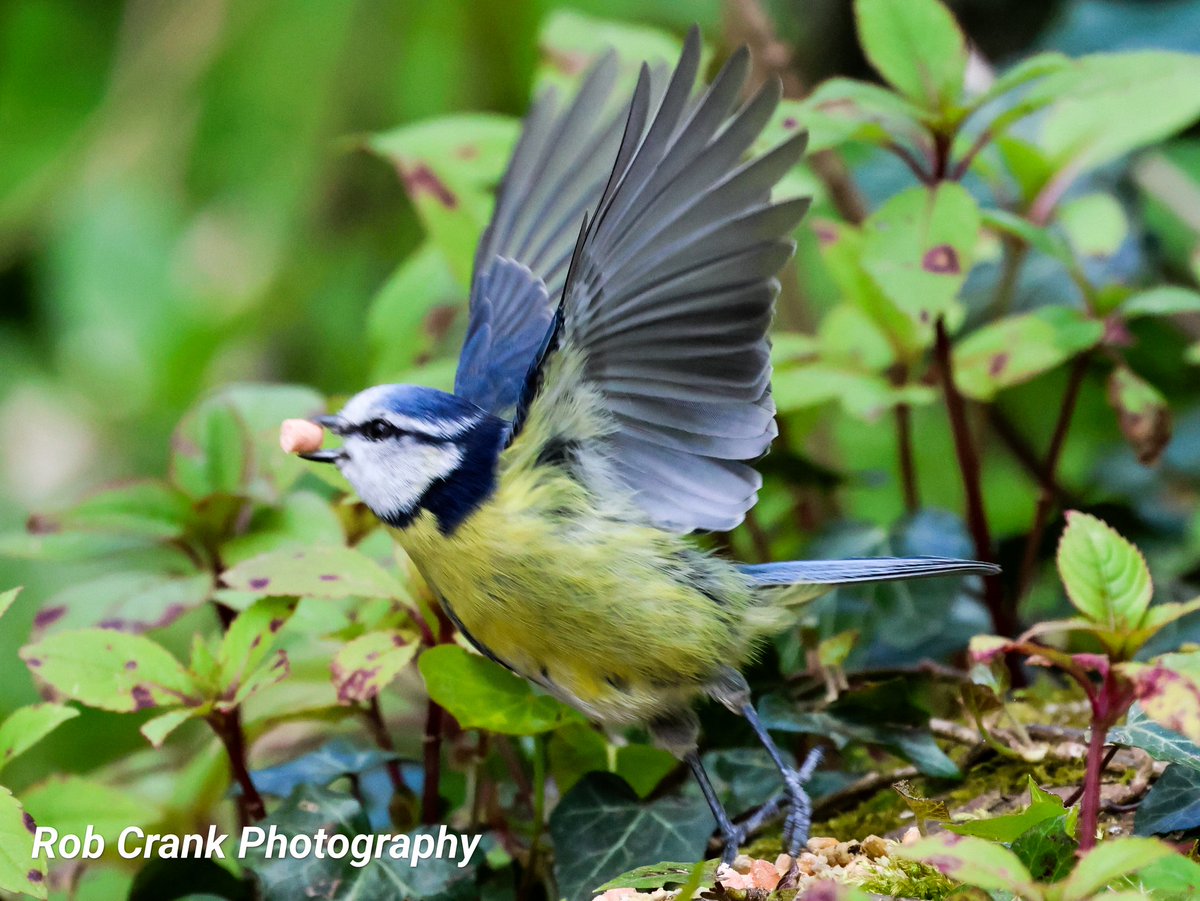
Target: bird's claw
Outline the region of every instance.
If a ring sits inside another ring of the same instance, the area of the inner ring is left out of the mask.
[[[787,810],[783,831],[783,844],[788,854],[794,857],[798,855],[808,841],[812,812],[812,801],[804,787],[821,761],[822,753],[820,748],[811,750],[798,769],[787,769],[783,774],[785,789],[767,801],[747,819],[722,835],[723,843],[722,863],[731,864],[747,838],[776,817],[781,810]]]

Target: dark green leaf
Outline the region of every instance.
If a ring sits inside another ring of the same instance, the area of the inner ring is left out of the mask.
[[[326,787],[338,779],[348,775],[359,775],[397,758],[397,754],[382,751],[376,747],[360,746],[344,738],[335,738],[315,750],[280,764],[252,772],[253,782],[260,792],[284,798],[303,785]]]
[[[1075,864],[1078,844],[1072,834],[1079,809],[1075,808],[1070,813],[1043,820],[1015,839],[1011,845],[1011,849],[1039,882],[1053,882],[1064,878],[1072,869]]]
[[[560,894],[572,901],[589,901],[596,887],[622,873],[637,867],[665,860],[700,861],[715,824],[706,803],[700,798],[664,798],[648,803],[639,802],[631,788],[616,775],[594,772],[583,779],[563,797],[551,815],[549,828],[556,850],[556,871]]]
[[[1134,826],[1137,835],[1151,835],[1190,830],[1200,827],[1200,768],[1174,763],[1167,767],[1151,789],[1142,800],[1137,809]]]

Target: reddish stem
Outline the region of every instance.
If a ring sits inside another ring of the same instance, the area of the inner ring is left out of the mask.
[[[240,715],[240,708],[236,708],[227,712],[214,712],[208,717],[208,721],[224,746],[229,760],[232,774],[242,791],[237,800],[240,824],[244,827],[249,825],[265,816],[265,806],[261,796],[254,785],[248,769],[246,748]]]
[[[376,742],[381,749],[390,755],[395,755],[395,745],[387,729],[382,713],[378,695],[374,695],[370,699],[364,711]],[[405,785],[399,761],[394,759],[389,759],[385,766],[394,792],[401,793],[405,791]]]
[[[1104,767],[1104,750],[1108,729],[1107,725],[1093,721],[1087,756],[1085,780],[1081,802],[1079,852],[1084,853],[1095,846],[1100,802],[1101,779]]]

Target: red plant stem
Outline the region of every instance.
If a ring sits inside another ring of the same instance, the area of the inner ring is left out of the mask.
[[[896,404],[895,413],[897,436],[898,459],[905,504],[908,513],[915,513],[920,507],[919,492],[913,450],[911,415],[911,408],[907,403]],[[893,373],[892,381],[898,388],[907,381],[907,373],[904,367],[897,367],[897,371]]]
[[[442,736],[444,716],[444,709],[431,699],[428,704],[423,740],[424,781],[422,799],[422,823],[427,824],[436,823],[440,815],[440,800],[439,787],[440,781]]]
[[[967,524],[973,540],[976,556],[980,561],[993,562],[992,544],[982,493],[981,464],[971,436],[965,404],[954,380],[950,342],[943,321],[940,317],[935,326],[935,352],[954,440],[956,454],[964,486]],[[1000,583],[994,578],[984,578],[984,601],[992,620],[993,627],[998,635],[1015,636],[1018,628],[1015,610],[1006,603]]]
[[[1086,353],[1077,358],[1071,370],[1058,418],[1041,470],[1052,481],[1055,475],[1091,354]],[[1026,540],[1019,577],[1015,603],[1019,605],[1031,587],[1038,553],[1055,498],[1054,493],[1049,485],[1043,484],[1040,490],[1032,526]]]
[[[381,749],[390,755],[395,754],[395,745],[388,731],[382,715],[380,703],[377,695],[371,697],[364,711],[376,742]],[[404,791],[406,787],[398,759],[389,759],[386,764],[386,769],[393,787],[393,791],[399,793]]]
[[[237,800],[240,824],[244,827],[249,825],[265,816],[265,806],[261,796],[254,785],[248,769],[246,749],[239,708],[226,712],[215,712],[208,717],[208,721],[225,748],[233,776],[243,791]]]
[[[1080,834],[1079,850],[1082,854],[1095,846],[1100,802],[1101,779],[1104,767],[1104,750],[1108,729],[1107,724],[1093,721],[1088,749],[1084,787],[1081,802],[1079,835]]]

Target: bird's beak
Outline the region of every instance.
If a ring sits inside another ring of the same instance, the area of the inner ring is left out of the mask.
[[[342,448],[334,448],[298,454],[302,458],[313,462],[330,463],[336,463],[344,457]],[[311,421],[336,434],[342,434],[342,419],[336,415],[315,416]]]

